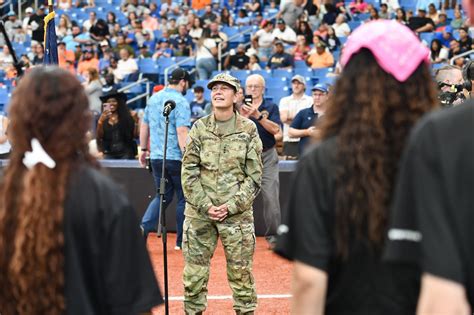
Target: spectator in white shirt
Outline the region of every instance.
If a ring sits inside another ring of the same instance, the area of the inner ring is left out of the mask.
[[[252,39],[252,43],[253,47],[257,50],[259,59],[264,62],[266,62],[272,54],[273,42],[275,38],[273,34],[273,23],[268,20],[264,20],[261,24],[261,29],[256,32]]]
[[[288,27],[283,19],[278,19],[277,22],[277,26],[278,27],[273,30],[273,34],[276,40],[280,40],[281,41],[285,44],[292,45],[296,44],[296,39],[297,37],[295,32],[292,28]]]
[[[120,51],[120,58],[122,58],[118,61],[117,68],[113,71],[116,81],[121,81],[128,75],[134,73],[138,71],[138,66],[136,62],[133,58],[130,58],[130,54],[127,49],[123,48]]]
[[[349,26],[346,22],[346,18],[344,14],[339,14],[336,18],[335,22],[332,26],[335,32],[335,35],[338,37],[346,37],[350,34],[351,30]]]

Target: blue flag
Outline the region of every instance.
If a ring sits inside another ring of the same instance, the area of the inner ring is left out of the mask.
[[[43,64],[58,64],[58,59],[57,40],[55,26],[55,12],[53,11],[48,14],[44,19],[45,25],[45,52],[44,57]]]

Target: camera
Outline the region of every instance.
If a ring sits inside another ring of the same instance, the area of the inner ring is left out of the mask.
[[[438,99],[443,106],[448,107],[452,106],[455,103],[462,102],[465,98],[464,94],[463,93],[463,88],[465,88],[465,83],[455,85],[442,82],[438,82],[438,87],[439,91],[438,95]],[[449,86],[449,90],[443,89],[443,88],[447,86]]]

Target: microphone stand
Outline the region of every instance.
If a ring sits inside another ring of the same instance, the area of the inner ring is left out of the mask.
[[[167,114],[163,113],[165,120],[165,128],[163,152],[162,169],[159,188],[160,202],[159,208],[160,210],[160,219],[158,223],[157,231],[159,231],[161,221],[161,232],[163,247],[163,253],[164,275],[164,287],[165,309],[165,314],[169,315],[169,305],[168,282],[168,274],[167,251],[167,234],[165,208],[163,207],[163,203],[165,192],[166,181],[165,176],[165,169],[166,157],[167,145],[169,122],[169,111]]]

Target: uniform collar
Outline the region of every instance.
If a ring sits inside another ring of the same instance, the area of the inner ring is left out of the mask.
[[[218,136],[216,120],[214,114],[211,114],[209,119],[208,120],[206,125],[208,130]],[[234,111],[236,123],[236,127],[234,132],[227,134],[228,135],[242,132],[242,126],[244,118],[236,111]]]

